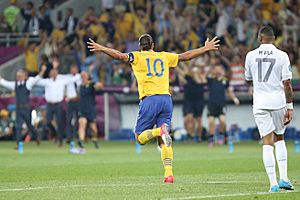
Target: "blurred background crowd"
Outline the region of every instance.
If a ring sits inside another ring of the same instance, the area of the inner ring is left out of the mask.
[[[257,31],[260,25],[270,25],[274,28],[276,36],[276,45],[282,49],[288,52],[293,68],[294,81],[298,81],[299,77],[300,59],[299,41],[300,35],[299,26],[300,4],[297,0],[226,0],[222,1],[212,0],[143,0],[136,1],[128,0],[113,1],[103,0],[101,9],[90,7],[86,10],[84,15],[78,18],[71,7],[56,16],[59,26],[54,26],[51,20],[51,10],[64,1],[60,0],[44,0],[43,5],[37,6],[31,1],[21,3],[16,0],[11,0],[11,5],[0,14],[0,32],[26,32],[26,36],[16,44],[25,48],[26,69],[33,75],[38,73],[39,68],[43,64],[51,67],[53,60],[58,60],[60,64],[60,73],[68,73],[71,65],[76,64],[80,70],[89,68],[93,75],[93,80],[101,80],[107,85],[130,85],[135,80],[128,64],[114,61],[104,55],[95,55],[87,50],[86,43],[89,37],[102,44],[113,47],[123,52],[128,52],[138,50],[138,37],[144,33],[150,33],[155,40],[155,51],[173,51],[179,53],[203,45],[207,37],[218,36],[221,40],[222,45],[219,52],[215,54],[208,54],[188,64],[192,67],[197,67],[208,72],[211,65],[222,64],[228,77],[231,81],[231,85],[237,85],[244,84],[243,73],[243,65],[246,52],[257,46]],[[171,75],[175,85],[183,84],[177,76],[177,72],[172,70]],[[24,26],[17,26],[17,19],[21,16]]]
[[[37,74],[43,65],[47,65],[46,78],[51,68],[59,66],[59,73],[64,74],[70,73],[70,67],[76,65],[80,71],[85,70],[89,71],[94,82],[100,81],[107,86],[135,86],[135,79],[129,64],[114,60],[103,54],[95,54],[87,49],[86,43],[90,37],[97,42],[124,52],[139,51],[138,39],[141,34],[148,33],[153,37],[156,51],[166,51],[180,53],[203,45],[207,37],[211,38],[216,36],[222,41],[219,51],[207,54],[184,65],[191,73],[198,72],[202,74],[209,75],[213,66],[222,66],[224,75],[228,78],[230,86],[246,85],[244,78],[244,61],[246,53],[259,45],[257,39],[257,33],[260,26],[269,25],[274,29],[276,37],[275,45],[288,53],[291,63],[294,83],[299,83],[300,67],[300,2],[296,0],[165,0],[101,0],[101,7],[89,7],[84,11],[84,15],[78,15],[71,6],[53,15],[52,10],[68,0],[43,0],[41,5],[33,1],[11,0],[9,5],[0,12],[0,39],[9,36],[11,38],[19,36],[19,40],[11,40],[9,46],[16,46],[24,55],[26,69],[32,77]],[[170,70],[170,86],[183,86],[187,82],[182,74],[181,67]],[[7,113],[4,109],[0,114],[4,125],[0,134],[10,133],[11,122],[6,118]],[[7,41],[0,40],[0,47],[7,46]],[[41,91],[34,94],[42,95]]]

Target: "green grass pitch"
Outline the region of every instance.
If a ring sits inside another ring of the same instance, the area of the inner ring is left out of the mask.
[[[14,142],[0,142],[0,199],[6,200],[11,199],[17,200],[36,199],[73,199],[195,199],[254,199],[279,199],[288,199],[295,200],[300,199],[300,154],[294,154],[293,143],[288,143],[288,160],[289,176],[295,187],[295,192],[289,192],[283,191],[277,194],[268,194],[269,184],[263,165],[261,157],[261,145],[256,142],[239,143],[234,146],[234,153],[229,154],[226,146],[218,146],[209,150],[206,143],[201,144],[189,143],[177,143],[173,144],[174,152],[174,167],[175,182],[171,184],[162,184],[163,169],[159,153],[154,144],[143,146],[141,154],[136,154],[134,142],[102,142],[99,150],[94,149],[92,144],[87,144],[87,155],[69,155],[67,146],[59,148],[51,142],[44,142],[39,148],[33,143],[25,144],[25,151],[23,155],[19,155],[13,150]]]

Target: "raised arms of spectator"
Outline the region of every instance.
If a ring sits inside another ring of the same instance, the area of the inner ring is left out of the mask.
[[[114,49],[103,46],[95,42],[90,38],[88,43],[87,41],[88,46],[89,44],[88,48],[93,52],[102,52],[106,54],[115,59],[127,62],[129,59],[127,54]]]
[[[41,41],[39,45],[37,47],[38,50],[42,49],[45,45],[47,41],[48,35],[47,37],[47,32],[45,31],[41,33]]]
[[[26,88],[29,90],[31,90],[34,85],[37,84],[38,81],[43,78],[45,72],[47,68],[44,64],[41,69],[41,70],[37,76],[33,77],[29,77],[26,83]]]
[[[94,89],[97,91],[101,90],[104,86],[101,82],[98,82],[94,84]]]
[[[0,76],[0,85],[10,90],[14,90],[15,88],[15,81],[8,81],[4,79]]]
[[[73,76],[66,77],[63,79],[60,80],[64,82],[62,83],[65,85],[71,84],[69,83],[74,83],[80,80],[81,80],[81,78],[80,74],[75,74],[77,75]]]
[[[45,72],[46,68],[44,67],[42,67],[42,69],[40,73],[36,77],[32,77],[28,78],[28,79],[26,83],[26,88],[29,90],[31,90],[32,86],[38,82],[41,78]],[[8,81],[4,79],[0,76],[0,85],[2,85],[2,86],[7,88],[11,90],[14,90],[15,88],[15,83],[16,85],[15,81]]]
[[[204,17],[204,20],[203,25],[206,26],[208,25],[206,24],[208,24],[210,20],[209,16],[206,15],[204,11],[200,10],[199,14],[203,19]]]
[[[205,45],[206,46],[195,49],[187,51],[178,55],[178,61],[185,61],[190,60],[194,58],[198,57],[203,54],[209,51],[214,50],[218,50],[220,40],[217,39],[217,37],[215,37],[211,40],[210,41],[208,37],[206,41],[205,40]]]

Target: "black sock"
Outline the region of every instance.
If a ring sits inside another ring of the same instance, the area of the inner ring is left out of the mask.
[[[225,137],[229,136],[228,135],[227,132],[219,132],[219,134],[224,136]]]
[[[208,142],[213,142],[214,140],[214,135],[209,135]]]
[[[84,148],[84,146],[83,141],[79,140],[78,143],[78,144],[80,148]]]

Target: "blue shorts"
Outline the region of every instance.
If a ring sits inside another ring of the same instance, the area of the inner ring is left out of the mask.
[[[87,119],[88,123],[91,123],[96,122],[96,111],[92,111],[88,112],[84,111],[86,112],[79,112],[79,118],[82,117]]]
[[[146,97],[145,99],[140,102],[138,115],[135,129],[135,133],[138,134],[142,133],[144,130],[153,129],[154,125],[156,125],[156,127],[159,127],[164,123],[168,124],[170,128],[171,123],[173,106],[172,100],[171,96],[166,94],[167,95],[157,95]]]

